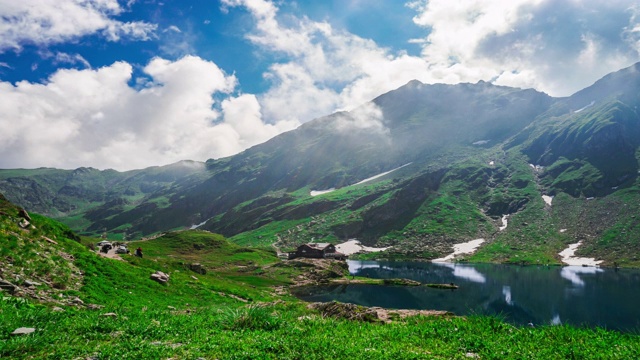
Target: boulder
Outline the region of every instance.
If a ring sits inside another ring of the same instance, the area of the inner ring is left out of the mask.
[[[22,209],[19,210],[18,216],[23,218],[29,221],[33,221],[32,220],[26,210]]]
[[[33,328],[22,327],[15,330],[10,334],[13,335],[26,335],[32,333],[36,331],[36,330],[37,329]]]
[[[202,275],[205,275],[206,273],[206,269],[199,263],[194,263],[189,266],[190,270],[193,271]]]
[[[24,286],[29,287],[35,287],[40,286],[43,284],[33,281],[30,280],[26,280],[23,282]]]
[[[167,283],[169,279],[169,275],[164,273],[160,271],[156,271],[155,273],[151,274],[150,279],[151,279],[162,284],[163,284]]]
[[[24,218],[20,220],[18,224],[20,227],[25,229],[29,227],[30,226],[30,222]]]

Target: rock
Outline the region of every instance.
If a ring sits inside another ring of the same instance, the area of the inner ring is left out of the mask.
[[[15,292],[18,288],[17,286],[5,280],[0,279],[0,289],[1,289],[10,293],[10,294],[14,294]]]
[[[76,297],[70,300],[70,302],[74,304],[83,305],[84,303],[85,302],[80,299],[81,298]]]
[[[39,286],[43,284],[34,281],[26,280],[22,283],[26,286],[29,287],[35,286]]]
[[[23,218],[23,220],[22,218],[18,224],[20,227],[25,229],[29,227],[30,226],[30,222]]]
[[[49,238],[43,236],[43,239],[48,242],[52,244],[57,244],[55,245],[59,244],[55,241]]]
[[[52,310],[54,312],[62,312],[66,311],[62,308],[55,306],[57,307],[53,307]]]
[[[341,303],[334,301],[330,302],[324,303],[313,303],[308,306],[311,308],[320,311],[323,317],[327,317],[328,316],[336,318],[369,322],[376,322],[380,321],[377,313],[374,309],[348,303]]]
[[[206,269],[199,263],[194,263],[189,266],[190,270],[193,271],[202,275],[205,275],[206,273]]]
[[[22,209],[19,210],[18,216],[23,218],[29,221],[33,221],[32,220],[26,210]]]
[[[22,327],[15,330],[10,334],[13,335],[26,335],[32,333],[36,331],[36,330],[37,329],[33,328]]]
[[[169,279],[169,275],[164,273],[160,271],[156,271],[156,273],[151,274],[150,279],[151,279],[162,284],[163,284],[167,283]]]

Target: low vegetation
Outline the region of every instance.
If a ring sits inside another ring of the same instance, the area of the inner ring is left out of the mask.
[[[21,227],[19,210],[0,198],[0,278],[14,283],[21,289],[12,294],[6,291],[0,293],[0,358],[23,359],[297,359],[351,358],[355,359],[508,358],[585,358],[592,357],[628,359],[640,357],[640,336],[599,329],[574,328],[567,326],[515,327],[493,317],[414,316],[379,319],[370,310],[361,307],[337,317],[307,306],[286,291],[296,277],[313,268],[312,264],[282,267],[272,250],[247,248],[231,243],[221,236],[202,231],[190,231],[171,233],[153,240],[130,243],[130,247],[143,247],[144,258],[122,254],[123,260],[105,258],[88,248],[98,239],[85,238],[81,241],[63,225],[43,217],[31,215],[32,227]],[[170,279],[165,285],[151,280],[148,276],[157,270],[169,274]],[[25,335],[11,335],[20,327],[32,328],[35,332]],[[25,279],[41,281],[33,288],[27,285]],[[195,263],[207,271],[195,272],[191,265]],[[360,319],[356,314],[368,314]]]

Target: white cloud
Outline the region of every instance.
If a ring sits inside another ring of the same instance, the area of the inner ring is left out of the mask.
[[[90,64],[82,55],[78,54],[71,54],[63,52],[58,52],[54,53],[49,51],[40,51],[39,54],[42,58],[47,59],[53,59],[53,63],[56,65],[63,64],[69,64],[73,65],[78,64],[82,64],[86,68],[91,68]]]
[[[54,1],[44,0],[0,0],[0,53],[9,49],[20,50],[24,44],[46,45],[68,41],[80,37],[100,32],[110,41],[116,41],[123,37],[139,40],[149,40],[152,36],[158,25],[140,21],[126,22],[119,21],[112,18],[124,12],[117,0],[87,0],[83,1],[69,0],[58,0]]]
[[[474,82],[480,80],[492,80],[501,85],[533,87],[557,96],[566,96],[591,84],[603,75],[631,64],[640,59],[640,48],[636,45],[639,38],[631,29],[636,28],[640,19],[636,16],[638,7],[635,0],[623,0],[614,2],[601,2],[593,0],[580,0],[561,2],[546,0],[473,0],[461,2],[453,2],[445,0],[417,0],[407,4],[418,12],[413,21],[429,31],[427,37],[414,41],[423,45],[422,56],[429,64],[436,75],[448,82]]]
[[[171,32],[181,33],[182,31],[177,26],[173,25],[172,25],[163,30],[163,32],[173,31]]]
[[[253,95],[230,96],[236,85],[235,77],[223,73],[215,64],[193,56],[187,56],[175,62],[159,58],[153,59],[143,70],[152,80],[138,91],[128,85],[132,75],[132,66],[124,61],[94,70],[59,70],[44,84],[23,81],[13,85],[7,82],[0,82],[0,134],[0,168],[49,166],[71,168],[88,165],[103,168],[111,167],[122,170],[169,163],[185,159],[204,160],[208,158],[231,155],[299,124],[293,123],[264,124],[260,117],[260,107]],[[215,94],[227,98],[216,111],[213,98]]]
[[[428,64],[421,58],[408,56],[404,54],[392,54],[387,50],[376,45],[374,41],[362,38],[342,30],[335,29],[329,23],[313,21],[305,17],[299,18],[284,16],[284,20],[278,16],[279,9],[271,2],[264,0],[222,0],[224,8],[228,11],[230,7],[243,6],[251,13],[255,21],[255,30],[247,35],[247,39],[264,51],[283,56],[287,59],[272,65],[264,77],[272,83],[272,87],[265,93],[259,96],[265,118],[272,122],[283,118],[289,121],[305,122],[314,118],[329,114],[337,110],[347,110],[355,108],[381,94],[405,84],[409,81],[415,79],[426,81],[430,79]]]

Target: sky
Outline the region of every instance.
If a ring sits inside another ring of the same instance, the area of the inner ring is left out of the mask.
[[[172,163],[181,160],[203,160],[233,155],[311,120],[338,111],[355,109],[380,95],[416,79],[428,84],[488,81],[498,85],[537,89],[553,96],[568,96],[608,74],[640,61],[640,2],[631,0],[309,0],[0,0],[0,168],[53,167],[71,169],[83,166],[122,171]],[[366,127],[380,123],[380,112],[366,107],[355,126]]]

